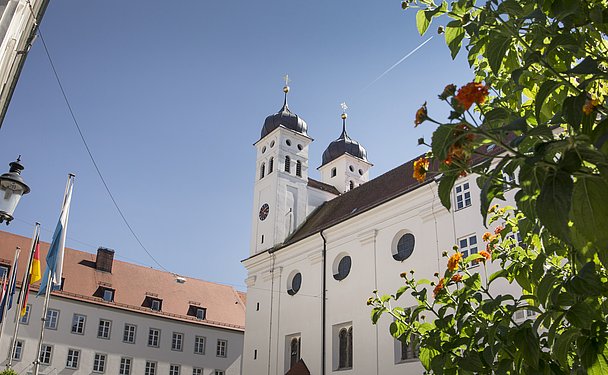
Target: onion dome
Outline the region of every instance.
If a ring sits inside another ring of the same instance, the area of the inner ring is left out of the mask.
[[[345,122],[347,117],[346,113],[342,113],[343,127],[340,137],[329,144],[329,145],[322,155],[322,166],[336,159],[344,154],[348,154],[364,161],[368,163],[366,149],[355,140],[351,139],[346,132]]]
[[[280,126],[281,126],[299,133],[308,137],[307,130],[307,125],[305,121],[297,115],[290,111],[287,104],[287,94],[289,91],[289,86],[285,86],[283,89],[285,96],[283,107],[276,113],[268,116],[265,120],[261,133],[261,138],[263,138]]]

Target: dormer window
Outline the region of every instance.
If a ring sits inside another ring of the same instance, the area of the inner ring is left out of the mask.
[[[151,299],[151,309],[154,311],[160,311],[161,309],[161,307],[162,301],[158,299]]]
[[[205,320],[206,318],[206,308],[200,306],[198,302],[195,303],[197,304],[191,304],[188,311],[187,315],[190,316],[195,317],[200,320]]]
[[[158,298],[158,295],[154,293],[147,292],[142,307],[148,308],[152,310],[153,311],[161,311],[162,309],[162,299]]]
[[[115,290],[108,288],[104,288],[102,298],[105,301],[109,302],[113,302],[114,300],[114,298]]]

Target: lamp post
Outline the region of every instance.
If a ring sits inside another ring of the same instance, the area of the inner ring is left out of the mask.
[[[16,161],[9,163],[10,168],[9,172],[5,173],[0,176],[0,224],[5,220],[7,226],[13,218],[14,211],[22,195],[29,193],[30,189],[21,176],[21,171],[25,168],[20,162],[20,155]]]

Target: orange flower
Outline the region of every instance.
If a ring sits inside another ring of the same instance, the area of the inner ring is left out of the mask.
[[[423,122],[428,118],[427,113],[426,102],[416,111],[415,120],[415,127],[416,127]]]
[[[590,115],[595,109],[599,104],[599,100],[595,99],[587,99],[582,109],[583,113],[586,115]]]
[[[460,274],[454,274],[451,279],[454,282],[459,283],[462,279],[462,275]]]
[[[500,225],[495,228],[494,233],[497,235],[501,233],[504,228],[502,225]]]
[[[455,94],[456,90],[456,85],[452,84],[450,84],[446,86],[443,91],[439,96],[440,99],[445,100],[449,97],[453,96]]]
[[[482,241],[486,242],[490,240],[492,235],[491,234],[490,232],[485,232],[482,237]]]
[[[486,100],[489,93],[488,87],[480,83],[475,82],[471,82],[460,88],[457,93],[455,97],[459,104],[466,110],[468,110],[474,102],[479,105],[485,103]]]
[[[414,162],[413,171],[413,176],[418,182],[422,182],[425,180],[427,172],[428,172],[429,165],[429,161],[426,157],[422,157],[420,158]]]
[[[434,299],[443,289],[444,287],[444,278],[441,278],[439,281],[439,282],[435,287],[433,291],[433,295]]]
[[[480,251],[479,254],[483,256],[486,259],[482,259],[480,260],[485,262],[486,260],[490,260],[491,258],[491,254],[484,250]]]
[[[457,270],[459,267],[459,262],[462,257],[462,254],[459,252],[457,252],[453,254],[448,260],[447,266],[448,270],[453,271]]]

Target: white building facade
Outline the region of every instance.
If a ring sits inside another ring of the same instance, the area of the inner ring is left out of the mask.
[[[390,317],[384,316],[377,325],[372,325],[366,301],[374,290],[393,294],[403,283],[399,273],[415,270],[418,277],[432,279],[435,272],[444,273],[447,259],[440,255],[457,244],[465,254],[483,250],[482,236],[485,231],[480,213],[479,194],[474,175],[461,178],[455,186],[453,194],[453,209],[448,211],[442,206],[437,194],[438,185],[432,178],[421,184],[412,178],[413,160],[369,181],[370,164],[364,149],[344,133],[329,146],[323,156],[323,164],[320,168],[322,183],[309,179],[309,197],[317,192],[312,186],[323,186],[325,202],[308,203],[308,210],[298,226],[272,243],[259,244],[262,216],[256,215],[262,204],[268,204],[266,216],[271,217],[273,209],[280,217],[283,201],[280,190],[269,203],[254,199],[253,238],[250,256],[242,262],[247,269],[248,300],[242,374],[252,375],[307,374],[420,374],[424,370],[417,358],[417,350],[403,345],[389,334]],[[276,132],[296,131],[287,120],[276,128]],[[417,301],[405,295],[399,300],[402,306],[414,305]],[[513,291],[509,285],[497,285],[497,293]],[[261,178],[258,174],[254,190],[257,198]],[[263,130],[262,138],[256,145],[268,142]]]
[[[175,275],[111,259],[113,251],[101,248],[96,255],[66,249],[63,289],[53,293],[49,305],[41,355],[41,374],[52,374],[215,375],[237,375],[241,373],[241,359],[244,333],[245,297],[231,287],[183,277],[178,282]],[[37,297],[31,292],[28,301],[28,313],[23,319],[19,329],[17,349],[13,354],[12,367],[20,374],[31,373],[36,358],[41,324],[43,297]],[[14,323],[15,306],[7,315],[0,345],[0,366],[7,366]],[[27,249],[29,239],[0,232],[0,257],[7,258],[17,243]],[[5,260],[0,259],[3,267],[9,267]]]

